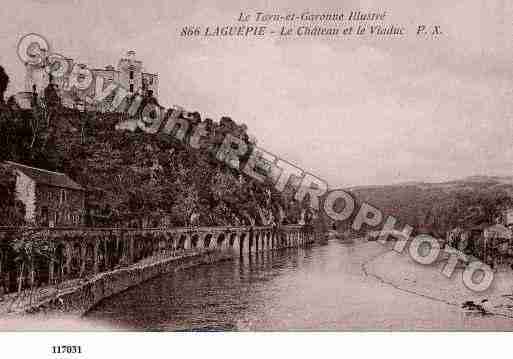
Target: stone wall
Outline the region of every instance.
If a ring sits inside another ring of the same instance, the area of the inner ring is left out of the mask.
[[[46,184],[37,184],[35,194],[36,223],[43,226],[47,226],[50,222],[57,226],[74,226],[83,224],[83,220],[85,217],[85,192],[76,190],[45,185]],[[45,207],[47,211],[47,218],[45,219],[42,211]]]
[[[34,222],[36,214],[36,200],[35,195],[36,185],[34,181],[26,175],[20,171],[16,171],[16,195],[19,200],[24,203],[25,207],[25,218],[27,222]]]
[[[48,299],[33,305],[26,309],[26,313],[45,312],[61,312],[73,315],[82,316],[99,302],[104,299],[138,285],[148,280],[158,276],[202,264],[211,264],[221,260],[232,258],[230,254],[224,253],[220,251],[209,251],[211,252],[196,253],[177,258],[172,257],[149,264],[137,266],[133,266],[99,274],[85,283],[77,286]]]
[[[65,311],[83,312],[102,299],[139,284],[146,280],[175,269],[265,251],[304,246],[308,245],[314,241],[314,234],[308,226],[291,225],[277,228],[269,226],[261,227],[206,227],[163,229],[146,229],[142,230],[113,228],[109,229],[45,228],[35,232],[39,236],[43,236],[50,245],[51,255],[28,258],[19,264],[12,257],[16,254],[6,250],[5,242],[17,232],[13,229],[0,229],[1,253],[6,270],[0,272],[1,292],[7,293],[21,289],[45,293],[51,291],[56,293],[50,297],[36,296],[29,307],[59,308]],[[70,288],[69,292],[55,291],[57,286]]]

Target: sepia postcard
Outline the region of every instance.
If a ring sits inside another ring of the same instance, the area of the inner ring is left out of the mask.
[[[0,73],[0,332],[156,332],[192,332],[513,331],[513,3],[504,0],[416,1],[332,0],[308,1],[265,0],[193,1],[159,0],[7,0],[2,2]],[[55,342],[50,349],[54,358],[80,357],[84,349],[78,344]]]

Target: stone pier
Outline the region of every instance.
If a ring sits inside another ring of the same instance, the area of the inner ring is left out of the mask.
[[[45,238],[49,245],[46,253],[36,254],[20,262],[9,243],[16,234],[17,228],[0,228],[0,295],[27,289],[56,285],[66,281],[77,279],[87,279],[99,274],[130,266],[149,257],[170,258],[208,251],[222,252],[234,256],[246,256],[262,252],[310,245],[314,240],[314,234],[308,226],[294,225],[276,227],[267,226],[257,227],[205,227],[133,229],[129,228],[31,228],[30,232],[37,233],[38,238]]]

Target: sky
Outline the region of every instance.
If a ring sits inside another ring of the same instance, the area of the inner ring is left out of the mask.
[[[506,0],[451,0],[416,1],[382,0],[250,1],[156,0],[152,1],[48,0],[7,0],[2,3],[0,38],[0,62],[11,76],[10,93],[23,90],[24,68],[16,54],[17,43],[23,35],[34,31],[46,37],[54,51],[96,68],[115,64],[129,50],[134,50],[148,72],[159,73],[159,102],[166,106],[179,105],[213,119],[226,115],[247,126],[262,148],[327,181],[330,188],[418,181],[442,181],[476,175],[513,175],[513,5]],[[400,38],[388,39],[371,37],[327,38],[282,38],[270,36],[262,39],[186,38],[180,36],[181,29],[188,25],[211,26],[236,24],[240,12],[299,13],[349,12],[353,10],[387,12],[385,23],[405,26],[408,34]],[[418,24],[437,24],[444,33],[436,39],[416,37],[415,30]]]

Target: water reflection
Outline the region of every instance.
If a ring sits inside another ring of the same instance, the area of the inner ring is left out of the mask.
[[[352,243],[331,242],[326,246],[261,253],[252,256],[213,265],[205,265],[157,278],[104,301],[88,314],[88,319],[105,321],[109,324],[137,330],[213,330],[397,330],[510,329],[513,321],[496,317],[488,318],[469,317],[461,309],[397,290],[365,275],[362,270],[362,264],[386,250],[377,244],[360,242]]]

